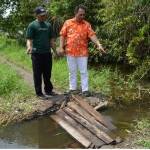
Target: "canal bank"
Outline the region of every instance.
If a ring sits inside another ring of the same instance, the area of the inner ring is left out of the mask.
[[[0,128],[0,138],[1,148],[82,148],[82,146],[78,143],[65,131],[56,123],[48,116],[44,116],[46,117],[41,117],[31,121],[19,123],[19,124],[10,125],[6,127],[2,128]],[[150,108],[149,102],[145,101],[145,102],[123,108],[119,108],[113,109],[115,108],[107,109],[101,113],[109,119],[116,125],[117,129],[114,133],[121,137],[124,141],[118,145],[115,146],[110,148],[147,148],[142,145],[141,146],[140,141],[145,136],[149,137],[147,132],[149,132],[149,130],[148,126],[142,130],[142,129],[141,124],[142,126],[141,120],[145,119],[143,120],[149,119],[150,111],[148,111]],[[143,131],[143,133],[139,133],[141,132]],[[146,132],[144,131],[143,130],[146,130]]]
[[[106,111],[106,116],[111,119],[115,122],[115,119],[112,119],[112,115],[110,115],[114,113],[111,112],[116,112],[115,116],[116,116],[120,115],[122,111],[120,111],[125,109],[124,115],[119,119],[121,120],[123,116],[124,119],[125,117],[125,121],[122,121],[123,126],[119,128],[117,124],[118,130],[119,133],[120,131],[120,129],[128,133],[124,136],[122,137],[126,137],[131,133],[132,135],[132,133],[128,127],[126,128],[123,127],[126,126],[128,121],[126,121],[126,118],[128,118],[128,116],[131,116],[132,112],[130,114],[126,115],[126,114],[128,111],[128,107],[127,105],[127,109],[124,108],[126,108],[125,106],[121,104],[121,98],[117,97],[119,98],[114,102],[117,102],[117,104],[114,109],[111,109],[109,107],[108,111]],[[27,143],[20,144],[18,144],[22,142],[17,142],[17,141],[13,136],[13,139],[11,140],[9,140],[9,136],[8,134],[8,138],[4,136],[3,137],[3,133],[2,135],[1,145],[7,146],[11,145],[10,146],[14,145],[14,148],[19,145],[25,147],[23,146],[27,146],[28,148],[33,147],[31,146],[40,147],[54,147],[50,145],[53,143],[49,142],[54,140],[48,140],[51,138],[48,136],[46,140],[45,138],[46,143],[42,142],[42,141],[41,137],[40,139],[38,134],[36,137],[37,141],[35,145],[30,144],[30,142],[29,142],[29,147],[26,145],[28,145]],[[144,99],[140,99],[138,102],[136,99],[135,103],[136,103],[139,105],[135,107],[139,108],[137,107],[140,106],[140,109],[136,109],[132,108],[132,107],[136,105],[134,103],[131,105],[131,111],[132,109],[136,112],[138,110],[140,115],[141,114],[143,113],[140,111],[142,107],[147,111],[145,112],[149,112],[149,108],[146,108],[141,105],[141,103],[143,100]],[[69,138],[70,139],[72,139],[71,143],[69,139],[66,141],[67,143],[64,147],[65,147],[69,147],[78,145],[77,147],[80,147],[78,144],[74,143],[74,141],[69,135]],[[8,126],[8,128],[1,128],[1,130],[4,134],[4,132],[8,129],[10,132],[9,127],[11,128],[17,126],[19,126],[15,124],[13,125]],[[135,121],[141,118],[137,117],[135,120],[134,117],[129,121],[129,125],[130,124],[138,123],[138,120],[137,122]],[[32,82],[31,73],[29,73],[30,75],[30,77],[28,77],[26,76],[28,80],[24,79],[31,85]],[[113,95],[115,90],[115,95],[117,90],[117,88],[116,90],[114,84],[111,84],[114,89],[112,90],[113,94],[112,92]],[[39,130],[43,131],[42,132],[44,131],[38,128],[35,132],[39,133]],[[62,134],[61,133],[56,132],[57,137],[58,136]],[[15,68],[12,62],[11,61],[12,68]],[[11,133],[16,132],[15,129],[14,131],[13,129]],[[64,146],[60,144],[57,144],[61,147],[62,147]],[[107,116],[107,112],[109,112],[110,109],[110,113]],[[65,136],[66,134],[68,137],[68,134],[65,131]],[[149,101],[149,97],[148,97],[146,101]],[[22,75],[27,74],[22,72]],[[19,123],[19,125],[20,127],[22,123]],[[59,126],[58,128],[60,129],[64,132]],[[150,106],[149,105],[148,102],[146,105]],[[8,59],[5,63],[7,62],[8,64]],[[145,115],[144,113],[143,117],[143,119]],[[29,122],[28,121],[29,124],[33,121]],[[66,146],[66,145],[70,145],[72,146]],[[120,94],[118,91],[118,95]],[[110,99],[112,100],[114,97]],[[49,116],[47,119],[49,120]],[[45,123],[48,124],[48,122]],[[58,147],[55,145],[54,145],[54,146]],[[21,133],[16,133],[19,134]],[[69,141],[69,144],[68,143],[68,141]],[[36,120],[38,120],[37,118]],[[45,132],[47,132],[46,130]],[[47,133],[49,134],[49,132]],[[116,109],[117,108],[119,109]],[[23,123],[24,125],[24,122]],[[58,139],[59,141],[59,138]],[[8,142],[7,140],[8,139]],[[60,140],[61,142],[61,139]]]

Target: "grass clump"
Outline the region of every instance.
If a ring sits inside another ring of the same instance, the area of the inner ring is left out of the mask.
[[[64,91],[68,89],[68,83],[69,81],[68,76],[68,72],[66,60],[63,58],[61,59],[57,59],[53,60],[52,76],[52,80],[55,87],[56,86],[60,91]]]
[[[107,69],[105,66],[104,68],[97,70],[95,70],[91,68],[89,71],[89,80],[90,88],[91,90],[97,92],[95,91],[100,91],[104,94],[109,95],[111,94],[110,79],[111,81],[111,69],[107,67]]]
[[[0,36],[0,42],[1,40],[0,47],[0,54],[4,56],[9,60],[18,65],[19,65],[28,70],[31,70],[31,66],[32,66],[31,62],[30,55],[28,55],[27,56],[26,51],[24,47],[19,45],[17,42],[17,41],[10,39],[9,39],[4,36]]]
[[[13,113],[18,110],[20,110],[23,112],[28,112],[32,110],[33,109],[31,103],[32,102],[31,100],[33,97],[33,91],[30,87],[26,85],[19,75],[11,68],[5,64],[0,64],[0,75],[1,73],[0,80],[0,113],[12,114]]]
[[[112,69],[112,67],[99,66],[98,65],[99,69],[97,69],[90,67],[89,72],[89,89],[92,91],[99,93],[99,92],[105,95],[110,96],[112,101],[119,103],[125,103],[129,104],[133,102],[138,99],[142,99],[142,94],[138,87],[143,88],[137,84],[137,81],[133,80],[128,76],[123,75],[119,70],[117,67]],[[19,45],[15,40],[7,39],[6,37],[0,36],[1,43],[0,44],[0,54],[14,63],[30,71],[32,70],[32,65],[30,57],[24,52],[26,51],[24,47],[20,46]],[[67,64],[65,59],[63,58],[56,58],[58,59],[53,59],[52,80],[54,87],[58,88],[61,91],[65,91],[68,89],[69,85],[69,76]],[[80,85],[80,77],[78,73],[78,87],[81,88]]]
[[[145,149],[146,148],[150,149],[150,140],[141,140],[137,142],[138,145],[142,145]]]
[[[148,119],[143,119],[139,121],[138,120],[136,127],[135,128],[137,135],[138,138],[137,139],[135,143],[140,146],[144,147],[145,148],[150,148],[150,138],[149,140],[150,134],[150,120]]]

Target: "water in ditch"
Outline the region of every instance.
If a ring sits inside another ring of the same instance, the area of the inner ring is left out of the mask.
[[[82,146],[78,143],[65,131],[48,116],[46,117],[42,117],[32,121],[20,123],[15,125],[11,125],[7,127],[1,128],[0,129],[0,148],[21,148],[29,148],[71,148],[82,148]],[[133,126],[138,119],[147,118],[150,114],[150,104],[149,97],[148,97],[144,99],[146,100],[139,101],[135,104],[121,108],[110,108],[102,112],[104,116],[111,120],[115,125],[116,125],[117,129],[115,132],[116,135],[122,137],[120,138],[124,138],[129,135],[128,134],[128,133],[133,131]]]

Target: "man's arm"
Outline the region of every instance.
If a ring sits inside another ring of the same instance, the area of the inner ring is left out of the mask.
[[[51,38],[50,43],[51,46],[54,51],[56,48],[56,39],[55,38]]]
[[[64,36],[60,36],[60,43],[59,54],[64,54],[65,52],[65,48],[64,50],[65,44],[65,37]]]
[[[32,43],[33,43],[31,39],[27,39],[27,44],[26,42],[27,48],[27,54],[31,54],[32,52]]]
[[[103,52],[103,53],[107,53],[106,52],[100,43],[97,37],[95,36],[97,35],[94,35],[90,37],[91,41],[97,45],[97,49]]]

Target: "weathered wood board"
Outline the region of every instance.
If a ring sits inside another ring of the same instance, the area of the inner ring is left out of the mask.
[[[113,130],[113,129],[117,129],[116,128],[111,122],[107,120],[98,112],[94,109],[93,108],[92,106],[91,106],[83,100],[80,96],[76,95],[72,95],[72,99],[75,101],[82,107],[90,114],[95,117],[95,119],[105,126],[106,127]]]
[[[74,138],[86,148],[99,148],[104,145],[113,144],[115,143],[115,141],[109,134],[109,133],[112,129],[116,129],[116,127],[109,121],[98,112],[91,106],[80,97],[76,95],[72,95],[69,102],[63,107],[54,114],[56,115],[51,115],[52,119],[53,119],[62,127]]]
[[[81,144],[87,148],[91,145],[90,139],[89,141],[86,137],[85,137],[79,132],[74,128],[67,122],[62,118],[60,116],[56,115],[52,115],[51,118],[55,120],[58,124],[66,130],[67,130],[68,133],[72,135],[73,135],[73,136],[78,142],[79,140]]]

